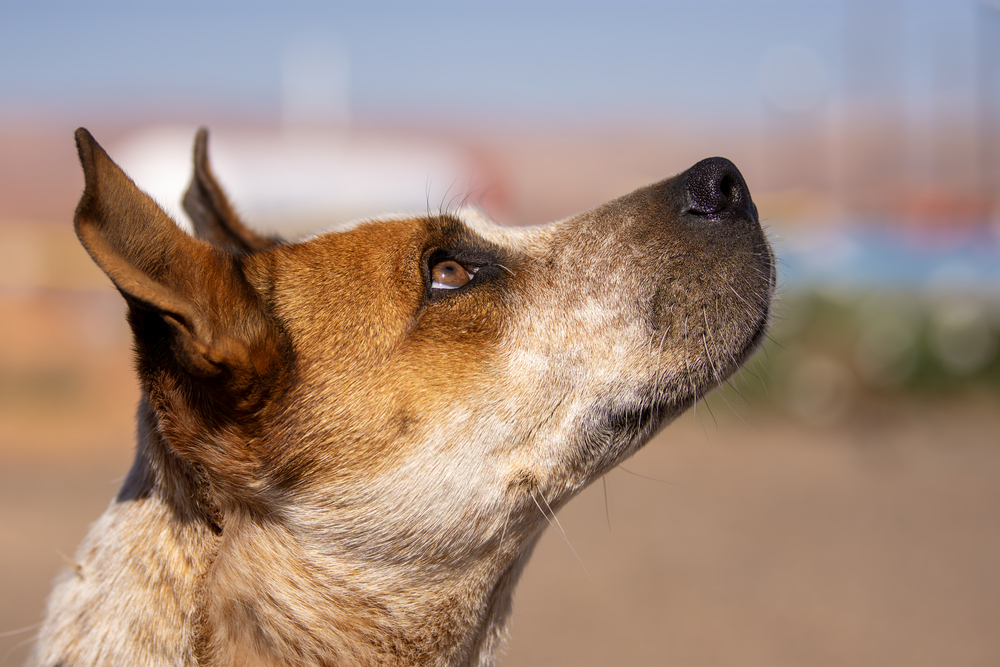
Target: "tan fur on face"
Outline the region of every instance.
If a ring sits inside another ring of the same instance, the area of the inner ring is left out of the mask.
[[[64,575],[53,593],[32,665],[490,665],[501,645],[515,583],[551,514],[586,485],[642,446],[656,431],[737,369],[759,343],[766,327],[774,281],[774,260],[738,171],[717,161],[563,221],[532,229],[502,229],[471,209],[435,216],[385,218],[291,244],[255,234],[238,219],[209,168],[205,133],[196,138],[194,181],[184,201],[199,238],[187,236],[119,170],[83,129],[77,138],[87,183],[75,220],[81,240],[127,300],[143,390],[137,459],[120,493],[80,549],[79,568]],[[450,292],[431,288],[430,268],[440,260],[457,261],[473,276],[470,284]],[[713,207],[723,188],[726,205]]]

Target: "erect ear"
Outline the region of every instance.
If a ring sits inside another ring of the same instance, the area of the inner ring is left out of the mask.
[[[260,308],[248,297],[249,289],[233,258],[182,231],[151,198],[140,190],[109,157],[86,129],[76,130],[77,146],[85,177],[85,188],[75,214],[75,228],[79,238],[94,260],[107,274],[132,307],[158,314],[173,332],[168,341],[174,356],[186,371],[201,378],[241,369],[253,370],[253,360],[246,335],[236,336],[231,332],[253,330],[254,320],[261,321]]]
[[[213,173],[208,158],[208,129],[200,128],[196,135],[194,149],[194,174],[190,185],[183,198],[183,206],[192,220],[196,236],[207,241],[216,247],[239,252],[250,252],[267,248],[280,243],[280,239],[260,235],[247,228],[237,215]]]

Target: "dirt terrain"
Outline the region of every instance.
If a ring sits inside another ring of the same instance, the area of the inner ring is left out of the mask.
[[[732,410],[720,403],[686,414],[634,458],[573,501],[559,515],[561,531],[549,527],[519,586],[505,667],[553,665],[963,666],[1000,664],[1000,404],[996,398],[972,397],[933,403],[912,401],[871,407],[824,429],[797,424],[777,409]],[[0,419],[0,667],[22,664],[52,578],[115,493],[130,461],[132,420],[136,391],[129,367],[129,345],[119,297],[110,290],[40,295],[7,293],[0,305]]]

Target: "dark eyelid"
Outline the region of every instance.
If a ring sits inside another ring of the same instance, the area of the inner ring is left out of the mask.
[[[472,250],[464,248],[439,248],[429,253],[425,263],[429,266],[433,266],[438,263],[446,261],[454,261],[467,269],[477,269],[487,265],[496,264],[496,258],[480,251]]]

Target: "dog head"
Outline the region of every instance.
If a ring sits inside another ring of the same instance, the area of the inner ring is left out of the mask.
[[[760,344],[767,325],[775,277],[774,260],[743,177],[731,162],[718,157],[579,215],[543,227],[500,228],[472,209],[376,219],[293,243],[254,234],[239,220],[208,167],[204,132],[196,143],[195,178],[185,200],[197,237],[186,234],[116,166],[84,129],[76,134],[87,185],[75,217],[80,240],[127,300],[144,394],[144,424],[162,449],[158,465],[180,469],[201,489],[199,512],[222,531],[233,531],[247,516],[276,523],[324,557],[367,563],[403,582],[479,567],[504,570],[524,556],[555,508],[642,446],[654,433],[735,371]]]

